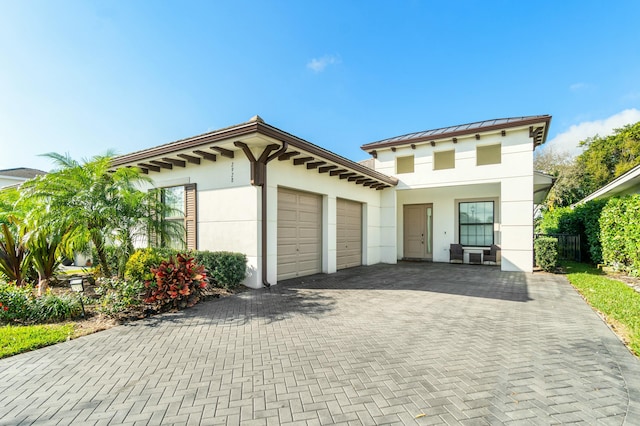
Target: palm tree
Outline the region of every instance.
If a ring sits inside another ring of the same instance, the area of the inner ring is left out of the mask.
[[[46,218],[47,229],[67,230],[66,242],[68,249],[84,251],[91,245],[95,248],[102,273],[106,276],[112,276],[112,271],[107,259],[106,246],[115,242],[121,249],[121,255],[125,262],[133,248],[135,235],[153,230],[163,233],[172,231],[162,220],[166,215],[167,207],[155,201],[152,194],[143,191],[139,188],[150,184],[151,179],[144,175],[136,168],[120,168],[115,170],[111,168],[112,151],[103,155],[94,157],[81,163],[73,159],[67,154],[49,153],[44,155],[53,160],[58,167],[56,171],[36,178],[23,184],[21,191],[23,199],[37,200],[44,205],[45,209],[38,209],[34,214]]]

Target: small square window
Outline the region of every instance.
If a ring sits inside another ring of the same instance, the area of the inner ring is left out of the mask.
[[[501,163],[501,144],[494,144],[496,145],[481,146],[477,146],[476,150],[477,158],[477,164],[478,166],[482,165],[499,164]]]
[[[409,173],[414,173],[414,155],[409,156],[397,157],[396,160],[396,174]]]
[[[446,151],[434,152],[434,170],[439,170],[450,169],[455,168],[455,150]]]

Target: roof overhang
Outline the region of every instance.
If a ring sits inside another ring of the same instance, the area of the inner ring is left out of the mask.
[[[618,195],[625,195],[640,192],[640,164],[614,180],[576,203],[574,205],[585,203],[592,200],[606,198]]]
[[[416,144],[427,143],[434,145],[439,142],[448,141],[457,142],[458,138],[471,137],[478,139],[490,133],[499,133],[504,137],[508,131],[519,129],[527,129],[535,147],[543,144],[546,140],[551,119],[550,115],[533,116],[490,120],[430,130],[408,134],[362,145],[362,149],[375,156],[375,151],[377,150],[402,146],[410,146],[414,148]]]
[[[534,171],[534,204],[540,204],[544,201],[554,184],[556,179],[552,176],[541,172]]]
[[[398,180],[378,172],[363,165],[352,161],[265,123],[260,117],[256,116],[248,122],[151,148],[116,157],[112,162],[112,167],[138,167],[144,174],[158,173],[178,167],[185,167],[189,164],[195,165],[217,161],[217,155],[234,158],[236,154],[245,156],[235,142],[241,142],[251,146],[259,146],[266,147],[275,143],[280,145],[286,142],[288,149],[277,157],[279,161],[290,161],[296,166],[302,166],[318,173],[327,173],[331,176],[378,190],[397,185]]]

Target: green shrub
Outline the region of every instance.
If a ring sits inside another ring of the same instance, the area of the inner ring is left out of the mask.
[[[143,281],[129,280],[123,280],[115,278],[102,278],[97,281],[98,286],[95,291],[101,296],[98,308],[99,312],[109,316],[117,315],[127,311],[134,307],[140,306],[144,297],[145,287]]]
[[[543,212],[542,216],[536,225],[536,233],[549,234],[557,234],[561,232],[559,230],[560,226],[560,222],[563,216],[571,213],[571,207],[561,207],[548,210]]]
[[[49,292],[39,298],[33,297],[33,289],[30,287],[19,287],[4,284],[6,285],[0,285],[0,304],[2,304],[2,308],[0,308],[0,321],[7,323],[11,322],[28,323],[39,323],[60,321],[70,319],[79,315],[82,311],[80,303],[77,297],[69,296],[60,296],[54,295]]]
[[[550,272],[554,271],[558,263],[558,239],[551,237],[539,237],[534,241],[535,257],[536,264],[545,271]]]
[[[602,210],[607,201],[597,200],[593,200],[575,207],[575,213],[579,218],[581,225],[581,232],[584,237],[588,252],[589,258],[593,264],[597,264],[602,262],[602,249],[600,237],[600,218]]]
[[[81,304],[78,298],[71,295],[55,295],[48,293],[33,300],[30,319],[35,322],[41,323],[48,322],[57,322],[70,319],[79,316],[82,312]]]
[[[157,249],[151,248],[138,250],[132,254],[126,264],[124,275],[124,279],[142,282],[150,280],[154,277],[151,272],[151,268],[157,267],[162,261],[169,258],[164,259]]]
[[[224,251],[217,252],[203,251],[197,251],[193,253],[194,258],[201,264],[204,265],[214,283],[215,286],[229,289],[237,287],[246,277],[247,259],[244,254]]]
[[[0,321],[7,323],[15,321],[28,321],[31,316],[31,306],[34,298],[33,293],[33,288],[29,286],[24,287],[20,287],[10,284],[0,284],[0,303],[2,304],[2,308],[0,308]]]
[[[603,260],[607,264],[633,275],[640,275],[640,194],[620,198],[613,198],[608,201],[602,212],[600,219],[600,236],[602,243]]]
[[[154,279],[150,281],[146,281],[144,285],[147,290],[146,294],[145,303],[154,305],[161,310],[168,308],[182,308],[195,305],[200,299],[201,295],[201,290],[207,286],[205,267],[196,263],[195,259],[185,254],[178,254],[175,258],[171,258],[167,261],[163,261],[157,268],[153,268]]]

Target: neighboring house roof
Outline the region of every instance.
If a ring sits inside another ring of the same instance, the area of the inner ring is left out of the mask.
[[[549,125],[551,119],[551,115],[538,115],[531,116],[495,119],[482,121],[471,123],[406,134],[362,145],[361,148],[366,151],[403,145],[406,145],[419,142],[439,140],[447,138],[454,138],[458,136],[468,135],[472,135],[484,132],[504,130],[515,127],[530,126],[530,136],[534,138],[534,145],[537,146],[543,144],[547,137]],[[543,123],[546,125],[537,127],[533,125]]]
[[[132,153],[119,156],[112,160],[113,167],[136,166],[145,173],[160,172],[164,169],[170,169],[174,166],[184,167],[186,162],[200,164],[201,159],[215,161],[216,155],[232,157],[236,151],[242,152],[235,143],[243,142],[243,137],[252,142],[251,137],[257,134],[288,145],[287,151],[277,156],[281,160],[293,159],[295,165],[306,165],[307,169],[317,169],[321,173],[326,172],[333,176],[339,177],[366,186],[377,189],[398,185],[398,179],[385,175],[290,134],[266,123],[259,116],[255,116],[247,122]],[[264,144],[264,139],[254,142]]]
[[[555,182],[556,179],[551,175],[536,171],[534,171],[534,204],[540,204],[544,201]]]
[[[37,169],[25,168],[14,168],[8,169],[0,170],[0,188],[4,189],[12,187],[18,187],[25,181],[33,178],[37,176],[46,174],[46,172]]]
[[[8,169],[0,170],[0,176],[8,178],[14,178],[17,180],[25,180],[33,178],[39,175],[47,174],[46,172],[36,169],[28,168],[14,168]]]
[[[611,182],[605,185],[591,194],[574,204],[575,205],[581,204],[592,200],[608,198],[613,196],[626,195],[636,193],[640,193],[640,164],[626,173],[620,176]]]

